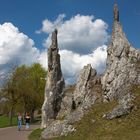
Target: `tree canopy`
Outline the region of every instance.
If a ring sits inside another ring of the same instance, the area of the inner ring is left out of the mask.
[[[37,110],[41,109],[41,107],[43,103],[44,98],[45,80],[47,73],[47,72],[40,64],[36,63],[30,66],[23,65],[18,67],[13,70],[8,79],[5,83],[2,90],[3,96],[6,100],[6,104],[8,104],[9,108],[10,116],[12,116],[14,112],[22,112],[26,113],[26,112],[30,113],[32,118],[33,118],[34,111]]]

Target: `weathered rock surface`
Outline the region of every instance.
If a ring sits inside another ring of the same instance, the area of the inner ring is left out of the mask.
[[[59,120],[63,119],[71,113],[71,112],[75,107],[73,97],[73,93],[75,89],[75,88],[74,84],[73,86],[69,86],[64,89],[64,92],[61,105],[61,110],[60,110],[58,115],[57,118],[57,119],[61,119]]]
[[[140,83],[140,70],[137,66],[137,64],[140,59],[140,51],[133,48],[130,44],[125,35],[125,34],[122,29],[121,25],[119,21],[119,11],[117,5],[118,4],[115,4],[114,9],[114,22],[112,34],[112,39],[107,51],[107,66],[106,71],[101,81],[102,81],[103,97],[104,101],[108,101],[117,100],[119,104],[108,116],[107,118],[111,118],[120,116],[129,112],[130,111],[132,106],[127,103],[128,100],[131,100],[131,96],[128,96],[131,85]],[[125,100],[124,101],[125,97],[129,98]]]
[[[74,118],[74,120],[80,120],[78,119],[83,117],[84,111],[88,110],[95,102],[95,101],[100,99],[101,101],[101,76],[98,76],[95,69],[92,68],[90,64],[86,65],[88,66],[84,66],[84,67],[80,72],[79,76],[76,83],[76,86],[74,87],[68,88],[71,90],[66,90],[68,91],[64,93],[64,95],[61,106],[61,109],[59,113],[58,118],[63,118],[67,116],[68,119],[71,120],[71,118]],[[81,117],[80,117],[77,115],[80,110]],[[75,118],[73,117],[74,115],[75,117]]]
[[[117,118],[122,116],[127,115],[130,113],[133,108],[132,99],[133,101],[133,96],[130,94],[128,94],[121,99],[123,100],[120,100],[118,105],[110,112],[109,113],[104,115],[103,117],[109,119],[110,120],[114,118]]]
[[[56,118],[61,106],[61,104],[63,93],[63,89],[65,84],[64,81],[61,70],[60,57],[60,55],[58,53],[59,49],[58,51],[57,36],[57,30],[55,30],[52,34],[52,43],[49,49],[48,50],[48,71],[46,84],[45,91],[45,99],[44,103],[42,107],[42,128],[45,128],[47,124],[47,122],[51,119],[56,119]]]
[[[98,98],[100,98],[101,81],[101,77],[97,75],[97,74],[96,70],[92,68],[90,64],[86,65],[88,66],[84,66],[84,67],[80,72],[77,82],[74,93],[73,96],[74,94],[74,99],[76,107],[76,108],[78,107],[82,107],[83,109],[87,109],[93,105]]]
[[[72,125],[81,120],[84,115],[87,111],[95,102],[95,101],[100,100],[101,102],[101,81],[100,76],[97,76],[96,71],[97,70],[92,69],[91,65],[86,65],[81,71],[78,78],[76,86],[71,88],[64,93],[66,94],[63,94],[63,97],[61,105],[61,109],[57,118],[58,120],[51,122],[53,123],[48,124],[48,125],[44,132],[43,130],[42,137],[44,138],[48,138],[60,136],[65,135],[74,131],[75,131],[75,129]]]
[[[69,113],[71,114],[67,115],[65,119],[67,120],[67,124],[72,125],[77,122],[81,120],[85,113],[81,108],[79,108],[75,110]]]
[[[95,102],[96,100],[101,101],[101,77],[97,75],[96,70],[92,68],[90,64],[86,65],[88,66],[84,66],[84,67],[80,72],[79,77],[78,77],[74,92],[73,91],[73,96],[71,100],[71,112],[68,112],[69,115],[66,116],[66,121],[67,119],[68,124],[73,124],[81,119],[84,115],[90,108]]]
[[[84,115],[90,108],[97,101],[101,102],[103,98],[103,101],[109,102],[115,100],[119,103],[112,111],[102,116],[108,119],[112,119],[120,116],[129,114],[133,108],[133,104],[132,102],[134,98],[131,93],[130,88],[132,84],[140,84],[140,51],[135,49],[131,46],[124,33],[122,29],[121,25],[119,21],[119,11],[117,6],[115,3],[114,10],[114,22],[112,35],[112,39],[107,51],[107,67],[105,72],[102,77],[97,75],[96,70],[93,69],[90,64],[89,64],[82,69],[80,73],[75,87],[68,91],[63,93],[64,83],[61,70],[60,61],[60,57],[58,53],[57,36],[57,31],[53,32],[52,37],[52,44],[48,51],[48,74],[45,92],[45,101],[42,108],[42,127],[46,127],[47,123],[47,127],[42,133],[42,138],[46,138],[44,139],[66,135],[76,130],[73,125],[77,121],[81,120]],[[58,119],[56,120],[48,121],[52,119]],[[100,95],[102,91],[103,95]],[[95,121],[93,119],[93,124]]]
[[[54,121],[49,125],[48,126],[42,133],[42,138],[47,139],[60,136],[65,136],[69,133],[75,131],[75,128],[71,125],[67,125],[67,122],[65,121],[55,120],[57,121]]]

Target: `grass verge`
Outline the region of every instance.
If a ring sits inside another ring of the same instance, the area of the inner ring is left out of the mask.
[[[10,126],[9,123],[9,118],[6,116],[0,116],[0,128],[9,127]],[[17,117],[13,117],[13,125],[12,126],[18,125],[17,124]]]
[[[42,129],[37,129],[32,132],[31,133],[28,138],[31,140],[39,140],[41,135],[41,132],[44,130]]]
[[[99,103],[93,106],[94,107],[90,109],[89,113],[84,116],[83,119],[76,124],[75,125],[77,131],[67,136],[49,139],[50,140],[140,140],[140,86],[134,88],[134,96],[136,97],[134,101],[134,104],[137,106],[129,115],[121,117],[116,119],[110,120],[111,121],[102,118],[103,115],[113,109],[116,104],[115,102],[109,103]],[[36,130],[30,135],[34,136],[32,140],[39,140],[42,130]]]

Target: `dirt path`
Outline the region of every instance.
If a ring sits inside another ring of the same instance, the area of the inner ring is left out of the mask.
[[[29,130],[25,130],[25,126],[22,126],[22,128],[20,132],[19,130],[18,132],[17,127],[12,127],[4,128],[0,128],[0,140],[28,140],[28,135],[35,129],[39,128],[41,126],[37,125],[31,125]]]

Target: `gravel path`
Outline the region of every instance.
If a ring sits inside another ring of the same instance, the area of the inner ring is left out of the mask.
[[[0,128],[0,140],[28,140],[28,135],[35,129],[39,128],[41,126],[37,125],[31,125],[29,130],[25,130],[25,126],[22,126],[22,127],[21,131],[18,131],[17,127],[12,127],[4,128]]]

